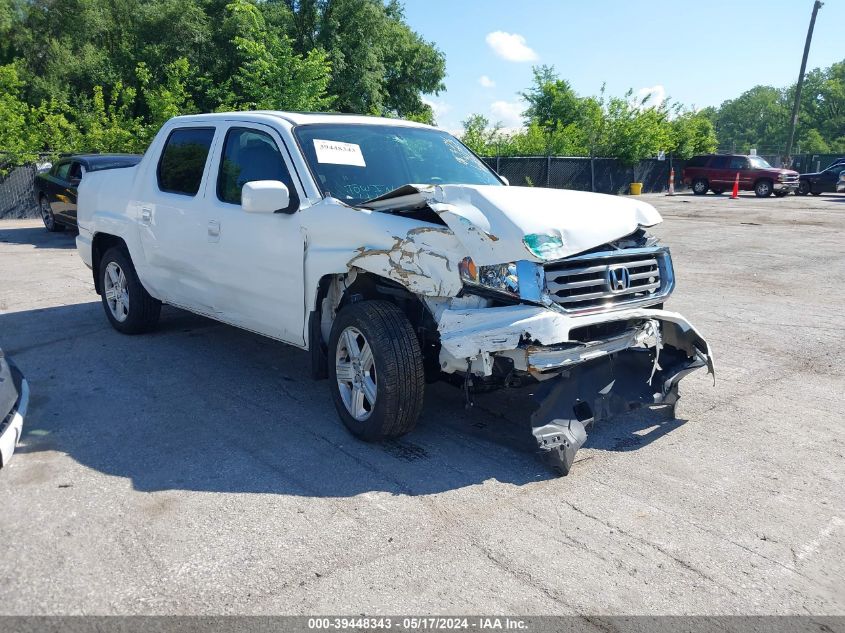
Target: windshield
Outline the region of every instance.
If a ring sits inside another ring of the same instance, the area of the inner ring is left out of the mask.
[[[750,156],[749,159],[752,168],[759,169],[772,169],[772,167],[767,161],[762,158],[758,156]]]
[[[407,184],[453,184],[498,185],[503,184],[490,169],[455,138],[447,133],[434,129],[386,125],[354,124],[312,124],[295,127],[297,139],[322,192],[352,205],[374,198]]]

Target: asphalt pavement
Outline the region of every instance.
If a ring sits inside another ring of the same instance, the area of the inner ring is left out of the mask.
[[[0,345],[31,381],[32,400],[19,451],[0,476],[0,614],[267,614],[358,613],[669,614],[845,614],[845,339],[842,322],[845,305],[845,195],[761,200],[745,193],[738,201],[724,196],[646,196],[665,216],[656,233],[671,247],[679,285],[666,307],[685,314],[711,343],[716,361],[717,383],[700,371],[683,381],[677,418],[641,411],[593,429],[569,477],[556,478],[538,461],[514,394],[479,396],[473,409],[465,410],[461,391],[443,383],[429,386],[418,430],[397,441],[369,445],[351,438],[335,415],[327,383],[310,381],[307,353],[167,306],[158,332],[128,338],[109,327],[87,269],[76,254],[72,234],[47,234],[37,220],[0,221]]]

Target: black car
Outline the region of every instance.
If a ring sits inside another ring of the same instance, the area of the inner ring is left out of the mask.
[[[840,158],[833,163],[821,172],[801,174],[800,179],[798,194],[803,195],[811,194],[816,195],[823,193],[836,193],[840,174],[845,170],[845,158]]]
[[[85,173],[102,170],[135,166],[141,159],[141,155],[123,154],[86,154],[62,157],[46,172],[37,174],[35,181],[35,195],[44,224],[48,231],[60,231],[67,227],[76,227],[77,217],[77,188]]]

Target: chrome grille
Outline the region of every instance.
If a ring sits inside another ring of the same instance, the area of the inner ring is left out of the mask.
[[[574,312],[603,310],[635,304],[655,304],[672,292],[674,279],[669,251],[665,248],[643,248],[618,250],[579,256],[546,265],[545,270],[546,285],[551,299],[565,310]]]

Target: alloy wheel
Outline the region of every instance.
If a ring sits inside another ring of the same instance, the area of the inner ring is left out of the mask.
[[[107,265],[104,277],[104,293],[110,310],[113,317],[119,322],[123,322],[128,318],[129,312],[129,305],[128,284],[126,276],[124,272],[116,262],[112,261]]]
[[[335,362],[337,383],[341,398],[349,414],[358,421],[363,421],[369,418],[376,404],[377,390],[376,369],[371,347],[361,331],[349,325],[340,335],[336,349],[336,358]]]
[[[44,198],[42,197],[40,201],[40,210],[41,216],[45,226],[48,230],[52,230],[55,225],[55,220],[51,210],[49,202]]]

